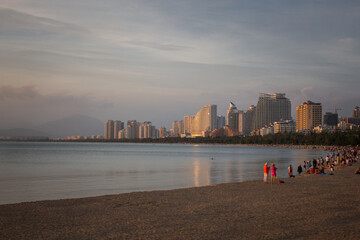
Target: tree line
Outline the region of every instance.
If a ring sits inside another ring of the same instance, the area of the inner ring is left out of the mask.
[[[230,137],[226,136],[216,137],[206,137],[188,138],[172,137],[153,139],[129,139],[101,140],[105,142],[151,143],[172,143],[195,144],[271,144],[278,145],[282,144],[291,145],[309,145],[332,146],[344,146],[348,145],[355,146],[360,145],[360,130],[355,130],[351,131],[330,133],[310,133],[306,134],[298,133],[285,133],[271,134],[263,136],[234,136]]]

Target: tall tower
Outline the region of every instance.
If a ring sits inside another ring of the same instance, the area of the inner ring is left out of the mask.
[[[310,131],[314,129],[313,128],[322,124],[322,107],[321,103],[315,103],[309,100],[310,101],[305,102],[299,106],[296,107],[296,130],[297,132],[306,130]]]
[[[193,137],[204,136],[205,132],[210,132],[217,128],[217,106],[215,105],[210,105],[210,104],[205,106],[201,109],[199,111],[196,115],[192,122],[191,135]]]
[[[118,136],[120,130],[124,129],[124,122],[116,120],[115,122],[114,120],[114,138],[116,139],[120,138]]]
[[[105,139],[111,140],[109,139],[114,139],[114,122],[113,120],[109,120],[105,122],[104,131],[104,135]]]
[[[360,110],[359,106],[356,106],[354,110],[353,111],[353,118],[360,118]]]
[[[184,116],[184,132],[185,134],[189,134],[191,133],[191,129],[192,123],[195,117],[196,116]]]
[[[255,112],[256,107],[253,105],[251,105],[247,111],[240,111],[239,114],[239,134],[244,135],[250,135],[250,134],[253,129],[254,124]]]
[[[280,121],[291,120],[291,103],[289,99],[285,97],[285,93],[265,94],[261,93],[256,107],[255,122],[255,131],[265,126],[275,122]]]
[[[217,128],[221,128],[225,126],[225,116],[221,115],[218,115],[217,118]]]
[[[239,113],[239,111],[236,107],[234,103],[230,102],[230,105],[227,111],[227,125],[231,128],[237,130],[239,129],[238,123],[239,121],[238,117]]]

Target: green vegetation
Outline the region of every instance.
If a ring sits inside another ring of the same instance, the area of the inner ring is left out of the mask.
[[[261,136],[250,136],[218,137],[210,138],[212,137],[202,138],[184,138],[174,137],[155,139],[137,139],[107,140],[101,140],[104,142],[117,142],[140,143],[173,143],[196,144],[268,144],[307,145],[312,145],[335,146],[342,146],[351,145],[353,146],[360,145],[360,129],[355,131],[351,131],[331,133],[312,133],[308,134],[294,133],[290,133],[276,134]]]
[[[308,134],[294,133],[290,133],[274,134],[262,136],[255,136],[213,137],[201,138],[203,137],[193,138],[186,138],[174,137],[154,139],[132,139],[110,140],[58,140],[64,142],[108,142],[131,143],[166,143],[173,144],[171,143],[194,144],[258,144],[281,145],[281,144],[288,145],[306,145],[329,146],[345,146],[349,145],[354,146],[360,145],[360,129],[357,130],[332,133],[312,133]],[[56,140],[42,139],[13,139],[13,141],[54,141]]]

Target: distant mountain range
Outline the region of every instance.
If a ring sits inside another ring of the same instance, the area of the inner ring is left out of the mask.
[[[7,137],[40,137],[38,136],[47,137],[55,137],[78,136],[103,135],[104,129],[104,123],[97,119],[90,117],[82,115],[72,115],[72,116],[65,118],[53,121],[34,127],[30,129],[23,128],[19,128],[6,130],[0,130],[0,136]]]

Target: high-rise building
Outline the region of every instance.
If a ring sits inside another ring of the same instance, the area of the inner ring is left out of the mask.
[[[161,128],[160,126],[159,132],[159,136],[160,138],[164,138],[168,136],[166,128],[163,126]]]
[[[104,138],[108,140],[114,139],[115,135],[114,134],[114,122],[113,120],[109,120],[105,122],[104,131]]]
[[[129,120],[127,123],[127,125],[125,133],[125,138],[130,139],[140,138],[139,137],[139,126],[140,124],[135,120]]]
[[[296,130],[297,132],[306,131],[311,131],[316,127],[322,124],[322,107],[321,103],[315,103],[309,100],[309,101],[305,102],[299,106],[296,107]]]
[[[155,125],[154,127],[151,122],[146,121],[146,122],[141,123],[139,127],[139,137],[140,139],[147,138],[157,138],[156,133]]]
[[[217,117],[217,127],[218,129],[224,127],[225,125],[225,116],[219,115]]]
[[[190,134],[191,132],[191,128],[193,120],[196,117],[194,116],[184,116],[184,132],[182,133],[186,134]]]
[[[269,125],[269,124],[280,121],[291,120],[291,103],[289,99],[285,97],[285,93],[281,93],[269,94],[261,93],[256,107],[255,122],[255,130],[257,130]]]
[[[326,112],[324,116],[324,124],[328,126],[337,126],[338,122],[338,114],[336,113]]]
[[[174,137],[179,137],[182,133],[183,135],[184,129],[184,123],[181,119],[181,121],[174,121],[172,125],[172,130],[171,130],[173,138]]]
[[[234,103],[230,102],[230,105],[227,111],[227,125],[231,128],[235,130],[238,130],[238,124],[239,120],[238,119],[239,111],[235,105]]]
[[[356,106],[354,110],[353,111],[353,118],[360,118],[360,110],[359,106]]]
[[[117,139],[118,139],[118,135],[120,130],[124,129],[124,122],[116,120],[114,122],[114,138]]]
[[[238,120],[239,118],[238,129],[239,127],[238,131],[240,135],[250,135],[250,134],[254,129],[254,124],[255,112],[256,107],[253,105],[251,105],[247,111],[240,111],[239,113]]]
[[[196,115],[192,122],[191,135],[192,137],[205,136],[215,129],[216,129],[217,125],[217,106],[215,105],[209,105],[211,104],[204,106]]]

